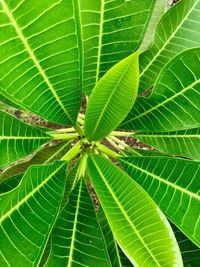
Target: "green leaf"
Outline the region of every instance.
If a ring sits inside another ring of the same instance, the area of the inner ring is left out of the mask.
[[[95,263],[95,267],[104,267],[111,266],[108,260],[108,256],[105,248],[105,244],[103,238],[97,219],[93,204],[83,180],[81,179],[75,189],[71,193],[69,201],[62,210],[60,215],[53,230],[52,241],[52,248],[50,256],[45,266],[49,267],[78,266],[84,266],[93,267]]]
[[[137,95],[138,84],[139,80],[138,59],[138,51],[129,56],[117,64],[108,71],[100,80],[95,87],[89,99],[89,103],[86,111],[85,124],[85,133],[88,139],[93,140],[99,140],[103,138],[109,134],[112,130],[116,128],[119,124],[126,116],[132,107],[134,102]]]
[[[147,27],[156,1],[154,0],[143,0],[137,1],[123,0],[113,1],[99,0],[97,1],[86,0],[80,1],[81,11],[82,30],[84,46],[84,65],[83,90],[89,95],[97,82],[110,68],[123,59],[128,56],[140,46],[144,36],[146,27]]]
[[[122,158],[120,161],[131,177],[147,191],[161,209],[173,223],[179,227],[194,243],[200,246],[200,222],[199,218],[200,206],[200,187],[199,183],[200,169],[200,163],[198,162],[184,160],[175,158],[159,157],[131,157],[129,158]]]
[[[200,145],[200,128],[194,128],[196,129],[191,129],[187,130],[172,132],[154,133],[150,132],[144,133],[138,133],[133,136],[146,144],[150,145],[162,152],[171,154],[172,155],[181,156],[189,158],[196,160],[200,160],[200,153],[199,149]]]
[[[150,87],[155,84],[155,81],[160,72],[163,68],[173,57],[187,49],[200,46],[200,0],[182,0],[171,8],[161,19],[156,30],[154,42],[150,49],[142,54],[141,54],[140,58],[141,78],[140,87],[140,91]]]
[[[40,130],[39,128],[28,125],[24,123],[12,116],[0,111],[0,119],[1,123],[0,134],[0,168],[3,168],[9,165],[15,161],[30,154],[39,147],[50,140],[51,138],[50,136]]]
[[[169,4],[167,3],[170,1],[166,0],[160,0],[156,1],[155,7],[154,7],[150,21],[147,29],[142,43],[139,50],[144,51],[149,48],[153,41],[156,28],[157,25],[160,19],[165,12],[168,8]]]
[[[98,155],[94,155],[88,159],[88,167],[89,175],[113,233],[117,241],[132,263],[138,266],[146,266],[148,259],[148,266],[183,266],[180,252],[171,228],[165,217],[145,191],[131,178],[114,164],[108,160]]]
[[[33,166],[25,173],[21,182],[17,188],[5,194],[1,194],[0,211],[1,216],[0,219],[0,252],[0,266],[4,267],[11,266],[21,267],[22,266],[38,266],[39,262],[48,239],[49,235],[57,216],[64,192],[66,165],[65,163],[56,161],[53,165]]]
[[[41,116],[52,122],[66,125],[67,123],[74,124],[80,107],[81,96],[80,83],[82,69],[81,66],[81,49],[79,43],[79,27],[77,18],[80,13],[76,4],[77,0],[73,0],[61,1],[57,0],[41,1],[31,0],[22,2],[19,0],[14,1],[2,0],[0,4],[0,11],[1,15],[0,26],[0,78],[0,93],[6,98],[12,102]]]
[[[54,161],[55,160],[59,160],[68,151],[70,144],[70,142],[62,142],[57,145],[52,146],[43,148],[35,155],[34,154],[33,158],[28,161],[20,163],[9,168],[4,171],[0,175],[0,193],[7,192],[7,191],[12,189],[17,186],[23,176],[24,173],[30,166],[38,164],[47,163],[45,164],[50,163]]]
[[[184,266],[189,267],[197,267],[199,266],[200,258],[200,248],[199,248],[186,237],[175,225],[171,224],[171,225],[180,248],[184,264]]]
[[[122,128],[129,129],[135,129],[139,131],[165,132],[170,131],[175,131],[200,127],[200,103],[199,99],[200,91],[200,72],[198,71],[200,68],[200,48],[187,50],[171,60],[163,70],[157,79],[154,91],[149,97],[139,97],[130,113],[121,125]]]

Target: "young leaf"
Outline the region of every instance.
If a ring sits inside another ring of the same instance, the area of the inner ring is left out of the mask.
[[[200,149],[199,151],[200,143],[200,128],[194,128],[196,129],[191,129],[187,130],[172,132],[154,133],[150,132],[146,133],[138,133],[134,135],[134,138],[136,138],[142,142],[146,144],[150,145],[154,147],[160,151],[171,154],[172,155],[181,156],[189,158],[196,160],[200,160]]]
[[[199,162],[189,161],[175,158],[159,157],[132,157],[130,158],[126,158],[120,159],[120,161],[131,177],[145,189],[171,221],[176,225],[198,246],[200,246],[200,222],[199,218],[200,210],[200,187],[199,182],[200,170],[200,166]]]
[[[200,48],[196,48],[185,51],[174,58],[167,64],[159,76],[156,82],[155,88],[150,97],[139,97],[130,113],[121,125],[122,128],[127,129],[135,129],[139,131],[165,132],[170,131],[175,131],[200,127],[200,103],[199,99],[200,91]]]
[[[0,134],[0,168],[6,167],[15,161],[30,154],[39,147],[50,140],[51,138],[50,136],[40,130],[39,128],[28,125],[24,123],[12,116],[0,111],[0,119],[1,123]]]
[[[156,30],[154,42],[150,49],[142,54],[140,58],[141,75],[140,90],[143,90],[153,85],[163,67],[175,56],[185,50],[194,47],[198,47],[200,44],[200,0],[182,0],[173,7],[164,15],[160,21]]]
[[[183,266],[179,249],[172,231],[169,224],[164,216],[146,192],[133,180],[129,176],[110,161],[98,155],[92,155],[88,161],[88,167],[89,175],[106,216],[113,233],[116,239],[131,262],[137,266]]]
[[[83,180],[81,179],[70,195],[69,201],[62,210],[54,227],[52,237],[52,249],[48,260],[45,266],[47,267],[64,266],[83,266],[94,267],[94,263],[96,267],[111,267],[103,238],[97,219],[95,210],[91,199]]]
[[[25,266],[38,266],[38,264],[52,228],[57,216],[64,192],[66,164],[58,161],[51,165],[35,166],[28,169],[24,176],[22,181],[17,188],[7,193],[1,195],[0,208],[1,213],[0,216],[0,252],[0,266],[14,266],[18,267]]]
[[[58,1],[60,0],[38,1],[34,0],[21,2],[20,0],[15,1],[1,0],[0,5],[1,20],[0,29],[0,66],[0,75],[1,79],[0,84],[0,93],[12,102],[41,116],[50,121],[61,124],[74,124],[80,107],[81,95],[80,85],[81,67],[81,51],[79,41],[78,20],[74,18],[79,15],[79,10],[75,4],[76,0]]]
[[[100,78],[112,67],[121,60],[129,55],[139,47],[145,34],[145,30],[148,25],[156,0],[147,0],[133,1],[129,0],[111,1],[102,0],[94,1],[87,0],[83,1],[80,1],[81,11],[82,30],[84,46],[84,61],[83,84],[83,90],[89,95]]]
[[[112,130],[116,128],[119,124],[126,116],[132,107],[134,102],[137,95],[138,84],[139,80],[138,63],[138,51],[137,51],[117,64],[108,71],[100,80],[95,87],[89,99],[89,103],[87,108],[85,120],[85,133],[87,138],[91,140],[99,140],[103,138],[109,134]]]

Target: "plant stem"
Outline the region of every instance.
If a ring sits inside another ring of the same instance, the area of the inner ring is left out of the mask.
[[[75,133],[75,129],[72,127],[68,128],[58,129],[56,130],[47,132],[50,134],[65,133]]]
[[[130,146],[128,145],[124,142],[124,141],[119,139],[114,136],[111,136],[110,139],[111,139],[116,143],[122,146],[123,148],[128,147]]]
[[[79,136],[78,133],[64,133],[58,134],[54,133],[56,134],[51,133],[50,135],[52,136],[54,140],[66,140],[75,139]]]
[[[102,152],[107,155],[111,157],[116,159],[116,158],[120,157],[120,155],[112,150],[101,144],[99,144],[98,143],[97,148],[100,152]]]
[[[119,136],[124,137],[131,137],[133,134],[134,136],[134,132],[130,132],[116,131],[112,131],[109,136],[117,136],[121,137]]]
[[[78,169],[77,176],[79,180],[80,178],[85,176],[86,169],[87,165],[87,160],[88,156],[87,152],[85,152],[81,155],[83,156],[81,157]]]
[[[72,160],[74,158],[80,153],[81,149],[81,145],[80,141],[78,142],[60,159],[63,160],[69,161]]]
[[[83,129],[81,128],[79,124],[76,124],[74,127],[74,128],[79,135],[79,136],[83,136],[84,132],[83,134]]]

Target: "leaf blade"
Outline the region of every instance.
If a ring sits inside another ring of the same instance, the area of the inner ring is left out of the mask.
[[[51,137],[47,134],[41,131],[39,128],[31,126],[22,122],[14,117],[6,113],[0,111],[0,119],[2,123],[2,126],[0,130],[0,167],[3,168],[9,165],[15,161],[30,154],[39,147],[44,144],[51,140]]]
[[[138,52],[135,53],[121,61],[106,73],[102,79],[98,82],[93,91],[90,97],[88,106],[86,111],[85,124],[85,133],[87,137],[91,140],[99,140],[109,134],[112,130],[116,128],[119,123],[124,119],[131,108],[135,100],[137,94],[138,82]]]
[[[0,233],[2,242],[0,243],[2,253],[0,260],[2,266],[12,265],[19,266],[26,264],[26,266],[33,266],[37,265],[40,259],[51,230],[60,206],[64,192],[66,164],[62,162],[55,162],[54,164],[43,166],[35,166],[31,168],[26,172],[20,185],[15,189],[7,193],[2,194],[0,206],[1,214],[0,223],[1,221],[1,229]],[[37,201],[34,200],[37,196]]]
[[[0,56],[1,58],[1,66],[0,70],[1,82],[0,91],[9,100],[24,108],[42,116],[50,121],[60,124],[64,124],[69,123],[74,124],[80,105],[80,73],[78,60],[80,52],[78,48],[76,31],[73,24],[74,19],[74,0],[69,0],[67,8],[64,1],[52,1],[40,3],[36,3],[32,1],[34,8],[30,14],[30,2],[26,1],[22,4],[18,0],[15,3],[2,0],[0,6],[3,17],[3,21],[1,29],[1,35],[3,36],[0,41],[2,47]],[[69,73],[69,65],[72,69]]]
[[[168,266],[172,266],[177,265],[182,266],[182,262],[179,250],[172,232],[166,220],[149,197],[136,183],[132,183],[129,176],[109,161],[98,155],[93,155],[88,162],[88,169],[90,178],[94,186],[112,230],[118,242],[132,263],[144,267],[148,260],[149,267],[152,263],[152,265],[162,266],[165,262],[164,255],[167,251],[168,256],[166,257],[171,259],[171,262],[167,261]],[[155,229],[162,229],[162,235],[160,234],[156,237],[153,226],[150,222],[152,218],[150,219],[150,214],[154,216],[154,223],[160,225]],[[161,236],[167,239],[164,241],[165,247],[159,247],[159,242],[163,244],[163,240],[159,241],[159,240]],[[157,247],[151,247],[153,241],[158,242]],[[141,212],[145,218],[147,215],[148,219],[147,220],[140,218]],[[139,222],[143,221],[142,225],[138,224],[137,219],[138,215],[140,219]],[[161,254],[157,256],[158,251],[158,247],[160,252],[164,250]],[[138,214],[133,214],[136,212],[138,207]],[[143,225],[146,230],[142,231]],[[149,226],[152,230],[147,231]],[[131,195],[134,196],[132,201]],[[126,207],[125,202],[129,205]],[[118,186],[120,183],[120,191]],[[140,202],[144,201],[144,205]],[[167,231],[163,229],[166,227]],[[150,234],[150,240],[148,240]]]
[[[200,222],[199,215],[200,205],[199,184],[198,180],[199,168],[199,162],[194,162],[175,158],[153,157],[136,157],[134,158],[128,158],[120,159],[120,161],[131,177],[133,177],[149,194],[173,223],[178,227],[198,246],[200,246],[199,239],[200,241]],[[190,179],[186,180],[186,177],[190,177]]]

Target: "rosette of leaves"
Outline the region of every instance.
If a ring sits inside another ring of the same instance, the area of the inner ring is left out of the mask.
[[[3,171],[0,177],[0,267],[53,266],[89,266],[113,267],[132,266],[146,267],[155,266],[199,266],[200,256],[200,115],[200,16],[200,0],[181,0],[165,13],[167,1],[145,0],[100,0],[96,1],[82,0],[50,0],[46,1],[26,0],[0,0],[0,100],[6,104],[0,113],[0,167]],[[28,124],[5,111],[5,106],[7,111],[10,105],[22,110],[27,110],[60,127],[54,130]],[[134,148],[135,139],[148,146],[149,150]],[[86,95],[87,105],[81,109],[82,94]],[[148,96],[139,95],[148,88]],[[141,53],[139,47],[148,49]]]

